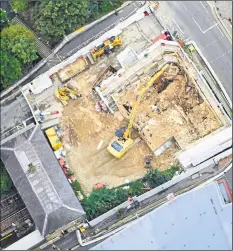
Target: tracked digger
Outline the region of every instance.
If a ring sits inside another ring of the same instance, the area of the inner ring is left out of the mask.
[[[95,61],[98,57],[109,54],[117,48],[121,46],[122,44],[122,39],[118,36],[112,36],[111,38],[96,46],[92,51],[92,55]]]
[[[144,96],[148,90],[155,82],[167,69],[169,65],[170,64],[166,64],[150,79],[146,86],[142,88],[136,98],[136,101],[132,108],[130,115],[129,121],[127,127],[125,127],[118,129],[113,139],[109,144],[107,148],[108,152],[116,158],[118,159],[122,157],[127,151],[130,148],[134,145],[134,141],[131,137],[131,133],[133,126],[134,121],[136,116],[138,107],[140,104]]]
[[[60,88],[56,88],[55,91],[55,97],[64,105],[66,105],[66,102],[71,99],[77,99],[82,94],[77,94],[79,93],[75,90],[67,87],[64,87]]]

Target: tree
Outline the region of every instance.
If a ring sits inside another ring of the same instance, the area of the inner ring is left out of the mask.
[[[5,194],[9,192],[10,192],[13,187],[13,184],[7,171],[5,167],[4,166],[3,162],[0,159],[0,175],[1,173],[0,180],[0,185],[1,189],[0,192],[1,194]]]
[[[99,1],[97,0],[91,0],[90,2],[89,0],[88,7],[88,18],[87,22],[92,21],[98,19],[100,15],[99,10]]]
[[[4,9],[0,9],[0,21],[1,19],[0,26],[0,30],[1,30],[8,25],[9,20],[7,14],[7,13]]]
[[[127,200],[128,196],[127,191],[121,188],[117,189],[113,188],[112,189],[108,189],[104,188],[105,189],[93,190],[91,194],[82,201],[83,206],[89,220],[93,219],[98,216],[103,214],[122,203]]]
[[[68,0],[70,1],[58,0],[54,1],[50,0],[43,0],[40,4],[38,13],[35,17],[35,22],[36,28],[41,34],[43,36],[47,39],[54,39],[59,40],[65,35],[70,33],[74,31],[85,24],[89,14],[88,9],[87,0]]]
[[[145,191],[145,187],[143,183],[140,181],[139,180],[131,182],[130,187],[128,191],[129,196],[133,196],[137,195],[138,196],[144,193]]]
[[[35,38],[33,33],[23,26],[15,24],[14,25],[10,25],[9,27],[3,29],[1,33],[1,48],[4,50],[11,52],[14,56],[18,58],[20,62],[24,63],[28,63],[33,61],[38,58],[37,53],[35,42]]]
[[[102,0],[100,6],[100,8],[101,12],[106,13],[107,13],[117,8],[121,5],[121,2],[119,1],[106,0]]]
[[[83,190],[82,190],[81,186],[77,180],[74,180],[71,184],[71,186],[73,189],[76,196],[77,196],[78,192],[79,190],[80,192],[84,197],[85,199],[86,196]]]
[[[142,181],[149,185],[152,188],[154,188],[165,183],[166,182],[172,179],[176,172],[176,171],[180,170],[180,168],[178,164],[174,164],[176,165],[172,165],[171,168],[168,169],[164,171],[161,171],[157,169],[153,169],[149,170],[145,176],[143,177]]]
[[[8,87],[15,81],[19,79],[22,75],[21,65],[18,59],[16,58],[10,53],[6,51],[0,50],[1,65],[0,66],[0,75],[1,85],[0,89],[2,90]]]
[[[24,11],[28,8],[29,4],[29,0],[11,0],[12,9],[15,11],[13,12],[20,13]]]

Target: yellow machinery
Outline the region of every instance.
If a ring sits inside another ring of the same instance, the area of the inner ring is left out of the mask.
[[[134,145],[134,141],[135,140],[131,139],[131,133],[135,117],[136,117],[137,109],[146,92],[154,83],[166,70],[168,68],[168,64],[166,64],[163,68],[154,75],[147,84],[147,85],[140,90],[139,94],[136,98],[136,101],[132,109],[130,116],[129,122],[127,128],[123,130],[122,136],[119,137],[118,135],[113,138],[115,139],[112,140],[107,148],[108,152],[115,157],[119,159],[120,158],[124,155],[129,148]],[[118,131],[121,130],[120,128]]]
[[[64,88],[57,88],[55,91],[55,96],[58,100],[63,101],[67,101],[71,98],[75,99],[74,98],[78,95],[78,92],[74,90],[67,87],[62,87]]]
[[[118,36],[116,37],[114,36],[109,39],[105,41],[99,45],[94,48],[92,52],[92,55],[94,59],[95,60],[99,57],[105,54],[109,54],[115,48],[122,45],[122,39]]]
[[[50,127],[52,128],[47,129],[45,132],[46,135],[54,151],[55,151],[61,148],[62,146],[62,144],[58,136],[54,127]]]

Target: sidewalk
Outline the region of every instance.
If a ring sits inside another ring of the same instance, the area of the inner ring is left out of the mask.
[[[219,20],[222,24],[229,34],[232,39],[232,25],[229,21],[228,19],[230,18],[232,21],[232,1],[211,1],[211,5],[216,9],[216,13],[218,17]]]
[[[153,14],[155,18],[162,28],[162,29],[167,30],[168,30],[172,33],[170,34],[177,33],[180,39],[185,40],[186,38],[186,36],[180,32],[180,30],[175,26],[173,22],[174,10],[172,10],[166,1],[156,1],[154,2],[159,2],[159,6]]]

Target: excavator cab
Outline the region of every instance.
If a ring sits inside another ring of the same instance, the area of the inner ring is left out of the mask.
[[[114,137],[114,138],[107,148],[108,152],[116,158],[119,159],[126,153],[129,148],[133,145],[134,141],[133,139],[129,138],[126,139],[122,137],[123,138]]]

